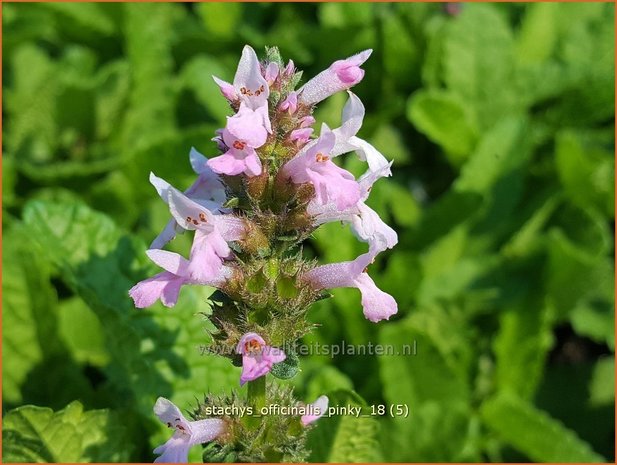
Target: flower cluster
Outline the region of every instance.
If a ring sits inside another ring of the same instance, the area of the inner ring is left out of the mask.
[[[276,49],[268,49],[268,59],[260,62],[252,47],[245,46],[232,84],[214,77],[234,113],[213,138],[222,154],[208,159],[192,148],[189,161],[198,178],[184,193],[152,173],[150,181],[169,208],[171,219],[147,252],[148,257],[164,271],[135,285],[129,292],[138,308],[148,307],[159,300],[168,308],[176,304],[182,285],[207,285],[221,290],[222,304],[211,317],[217,329],[212,335],[213,343],[235,350],[234,362],[242,365],[240,384],[250,383],[270,373],[282,378],[289,377],[292,355],[276,347],[297,339],[311,329],[305,318],[309,306],[323,295],[324,290],[351,286],[360,290],[364,315],[372,322],[388,319],[398,311],[393,297],[377,288],[367,271],[377,254],[396,245],[398,235],[365,203],[377,179],[391,175],[391,163],[368,142],[358,137],[365,111],[361,100],[348,89],[363,80],[364,70],[360,67],[371,55],[370,49],[335,63],[296,90],[301,75],[292,61],[284,64]],[[230,429],[225,419],[206,419],[187,421],[173,404],[161,397],[155,407],[155,414],[176,431],[173,437],[154,452],[162,454],[158,461],[184,461],[190,445],[224,438]],[[356,237],[367,244],[368,251],[351,261],[318,266],[302,257],[299,245],[320,225],[334,221],[348,223]],[[343,109],[340,127],[332,129],[323,123],[317,135],[312,113],[317,103],[339,91],[347,91],[348,99]],[[367,164],[367,171],[357,179],[333,161],[335,157],[352,151]],[[188,258],[162,248],[177,235],[194,230],[193,241]],[[307,426],[321,415],[309,415],[297,420]],[[318,401],[320,409],[327,405],[328,399],[323,395]]]

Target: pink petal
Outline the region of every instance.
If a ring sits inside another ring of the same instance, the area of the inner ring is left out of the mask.
[[[201,230],[209,232],[213,229],[213,215],[209,210],[198,203],[192,200],[175,188],[171,187],[167,191],[167,202],[170,208],[172,215],[178,224],[183,228],[189,230]]]
[[[207,419],[199,420],[190,422],[192,433],[190,441],[191,445],[194,445],[209,442],[221,435],[224,431],[225,423],[223,420],[214,418],[209,418]]]
[[[224,140],[227,146],[232,147],[237,141],[241,141],[250,147],[257,148],[263,145],[266,141],[268,133],[264,125],[263,114],[259,112],[242,105],[238,113],[233,116],[228,118],[226,127],[223,133]]]
[[[308,105],[317,103],[332,95],[337,92],[344,90],[360,82],[364,75],[364,71],[358,67],[366,61],[373,50],[366,50],[344,60],[339,60],[335,62],[327,69],[323,71],[305,84],[300,90],[300,100],[304,103]]]
[[[298,98],[297,93],[292,91],[287,97],[279,106],[279,110],[283,111],[287,111],[290,115],[295,113],[297,109]]]
[[[189,263],[184,257],[176,253],[168,251],[156,249],[151,249],[146,251],[146,253],[153,262],[165,270],[177,276],[185,276],[187,271],[187,267]]]
[[[174,239],[177,233],[176,232],[177,222],[172,218],[166,225],[159,235],[154,239],[150,246],[150,249],[159,249],[165,246],[169,242]]]
[[[306,426],[312,423],[323,416],[327,412],[329,401],[328,397],[322,394],[316,401],[308,406],[315,412],[301,416],[301,423]]]
[[[244,160],[244,154],[234,149],[230,149],[229,151],[220,156],[209,159],[208,164],[215,173],[228,175],[232,176],[237,175],[245,171],[246,167]]]
[[[278,64],[274,62],[270,62],[267,66],[265,70],[265,78],[268,84],[268,85],[272,85],[277,78],[279,74],[279,68]]]
[[[227,100],[232,101],[237,100],[238,96],[235,87],[231,84],[216,77],[212,76],[214,80],[219,87],[222,94]]]
[[[366,318],[372,322],[378,322],[382,320],[387,320],[398,311],[397,303],[392,296],[382,291],[376,286],[374,282],[367,273],[362,273],[356,280],[356,284],[362,295],[362,300],[363,312]]]
[[[177,300],[181,286],[185,283],[185,279],[168,272],[163,272],[138,283],[129,290],[129,294],[137,308],[145,308],[151,306],[159,299],[165,306],[170,307],[174,306]]]
[[[267,104],[267,99],[269,95],[269,89],[268,84],[262,75],[259,61],[255,52],[250,46],[246,45],[243,49],[241,58],[234,78],[233,85],[239,94],[239,97],[253,109]],[[240,92],[244,87],[245,93]]]
[[[257,342],[261,346],[265,346],[265,340],[258,334],[254,332],[250,332],[243,335],[240,339],[236,347],[236,353],[240,354],[245,355],[247,352],[245,348],[247,343],[253,341]]]
[[[398,237],[395,231],[383,221],[375,211],[361,202],[358,204],[359,214],[352,216],[352,232],[361,240],[369,243],[370,247],[380,251],[394,247],[398,241]]]
[[[189,441],[190,436],[177,432],[165,443],[152,451],[156,454],[162,454],[157,458],[155,459],[154,463],[188,463],[188,455],[191,445]]]

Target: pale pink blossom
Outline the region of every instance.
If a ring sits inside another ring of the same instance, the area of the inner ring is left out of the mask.
[[[360,67],[368,58],[373,51],[369,49],[343,60],[339,60],[310,80],[299,90],[299,97],[301,102],[307,105],[315,104],[340,91],[345,90],[355,85],[361,81],[364,76],[364,71]]]
[[[211,418],[194,421],[187,420],[178,407],[166,398],[160,397],[157,400],[153,409],[157,417],[170,428],[175,430],[173,436],[164,444],[156,448],[153,452],[160,455],[155,461],[155,463],[187,463],[190,448],[196,445],[212,441],[223,433],[225,429],[225,424],[223,420],[215,418]]]
[[[263,106],[267,103],[267,99],[269,95],[269,89],[267,81],[262,74],[259,60],[253,48],[245,44],[232,84],[213,76],[213,78],[226,98],[231,101],[241,100],[253,109]]]
[[[214,213],[224,212],[226,211],[222,206],[226,199],[225,189],[218,175],[211,170],[207,164],[208,159],[201,154],[193,147],[190,152],[190,162],[193,169],[198,176],[195,182],[185,191],[185,195],[205,208]],[[149,247],[155,249],[162,248],[178,234],[183,232],[182,228],[178,226],[177,222],[172,218],[167,224],[161,233],[155,239]],[[167,193],[170,186],[167,182],[150,172],[150,181],[157,191],[160,197],[167,203]]]
[[[365,113],[365,109],[360,99],[350,91],[348,91],[349,98],[344,107],[342,113],[342,123],[340,127],[333,130],[335,137],[335,144],[332,151],[331,156],[335,157],[345,153],[355,151],[360,159],[367,162],[370,171],[379,171],[390,164],[383,155],[374,147],[366,141],[356,136],[361,127]],[[387,176],[392,175],[388,168]]]
[[[231,251],[227,242],[240,240],[246,234],[246,225],[243,220],[233,215],[215,215],[201,205],[187,197],[175,188],[171,187],[168,190],[168,203],[171,213],[180,227],[186,230],[195,230],[195,235],[191,250],[191,256],[188,269],[189,278],[199,282],[211,281],[219,274],[223,261],[231,256]]]
[[[129,290],[129,294],[137,308],[145,308],[151,306],[159,299],[166,307],[173,307],[177,301],[181,287],[186,284],[197,284],[215,286],[220,286],[231,274],[231,269],[225,266],[221,266],[215,276],[210,279],[201,281],[193,278],[190,272],[190,262],[178,254],[172,252],[156,249],[150,249],[146,253],[151,260],[166,271],[138,283]]]
[[[240,379],[240,385],[244,385],[246,382],[251,381],[265,375],[271,371],[273,364],[281,362],[287,358],[282,350],[267,345],[261,336],[254,332],[250,332],[243,335],[237,345],[236,352],[242,355],[242,371]]]
[[[329,401],[328,397],[322,394],[317,400],[312,403],[307,405],[310,412],[306,414],[301,416],[301,422],[303,426],[307,426],[320,418],[327,412]]]
[[[365,317],[372,322],[376,322],[386,319],[397,313],[398,309],[396,302],[393,297],[378,288],[368,274],[366,270],[373,260],[377,252],[372,249],[351,261],[324,265],[316,267],[303,275],[303,279],[310,283],[315,290],[349,287],[360,289],[361,295],[361,301]]]
[[[262,165],[255,149],[260,147],[266,142],[268,135],[267,131],[263,124],[263,117],[261,113],[265,110],[265,106],[254,110],[243,104],[235,115],[228,118],[226,127],[222,130],[222,138],[228,149],[225,153],[208,161],[208,166],[217,174],[235,175],[243,173],[249,176],[255,176],[261,173]]]
[[[297,109],[298,101],[297,93],[293,90],[279,105],[279,110],[283,111],[287,111],[290,115],[295,113]]]
[[[334,164],[330,159],[329,154],[334,145],[335,136],[324,124],[320,137],[283,166],[283,175],[296,184],[311,183],[315,190],[315,200],[322,204],[334,203],[340,211],[356,204],[360,197],[360,188],[352,174]]]
[[[377,171],[365,173],[358,181],[361,193],[359,201],[354,205],[340,211],[334,203],[322,204],[314,199],[307,205],[307,213],[312,216],[314,226],[337,221],[351,224],[352,233],[360,240],[368,243],[371,250],[380,251],[394,247],[398,241],[397,233],[382,220],[376,212],[365,204],[373,185],[376,180],[390,172],[390,163]]]
[[[270,62],[265,68],[264,76],[266,81],[270,87],[274,82],[275,82],[279,74],[279,68],[278,64],[274,62]]]
[[[289,136],[289,140],[296,143],[299,147],[305,144],[309,141],[312,134],[314,130],[311,128],[300,128],[292,131]]]

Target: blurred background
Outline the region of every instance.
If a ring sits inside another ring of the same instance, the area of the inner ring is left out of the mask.
[[[400,234],[397,248],[381,255],[370,271],[378,285],[397,299],[400,313],[389,321],[374,325],[363,318],[357,290],[336,290],[334,298],[318,303],[309,316],[321,326],[304,342],[400,345],[417,343],[415,356],[312,356],[301,359],[302,372],[293,380],[298,398],[308,401],[335,388],[360,405],[408,405],[409,418],[324,418],[311,434],[312,461],[614,461],[614,5],[610,3],[425,4],[421,3],[184,4],[4,3],[3,8],[3,152],[2,163],[3,229],[3,437],[5,461],[152,461],[151,449],[170,434],[153,418],[152,405],[160,394],[189,409],[204,392],[227,392],[238,387],[238,370],[225,360],[200,355],[200,345],[207,343],[202,312],[208,309],[205,290],[186,288],[175,309],[134,310],[126,290],[155,271],[143,251],[167,221],[168,212],[147,180],[150,170],[184,190],[194,179],[187,158],[191,145],[210,157],[217,153],[211,138],[230,112],[210,76],[231,80],[244,43],[251,45],[263,56],[265,45],[278,46],[309,78],[339,59],[372,47],[364,81],[354,88],[368,109],[361,135],[394,161],[393,177],[377,183],[368,202]],[[330,223],[315,234],[312,250],[325,262],[353,259],[365,249],[344,226]],[[346,95],[330,97],[317,111],[317,119],[337,128]],[[341,162],[355,174],[364,166],[351,154]],[[173,246],[179,250],[188,247],[185,237]]]

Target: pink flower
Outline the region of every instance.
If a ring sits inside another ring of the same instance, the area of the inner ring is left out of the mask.
[[[360,99],[350,91],[348,91],[349,98],[344,107],[342,113],[342,123],[340,127],[333,130],[335,137],[335,144],[332,151],[331,156],[334,157],[348,152],[355,151],[360,159],[367,162],[370,171],[378,171],[389,165],[385,157],[374,147],[364,140],[357,137],[356,136],[361,127],[365,113],[365,109]],[[390,177],[391,173],[388,168],[386,175]]]
[[[234,77],[233,84],[228,83],[214,76],[213,78],[220,88],[223,95],[232,102],[239,102],[252,110],[257,111],[267,132],[271,133],[271,124],[268,115],[268,107],[269,85],[262,74],[260,64],[257,56],[255,52],[250,46],[246,45],[243,49],[241,58]]]
[[[224,259],[228,258],[232,253],[226,241],[235,241],[241,239],[246,232],[246,226],[243,220],[232,215],[215,215],[198,203],[190,199],[171,186],[168,190],[168,203],[171,213],[180,227],[186,230],[195,230],[195,235],[191,250],[191,257],[188,267],[188,277],[198,282],[207,282],[218,277]]]
[[[279,68],[278,64],[274,62],[269,62],[265,69],[265,79],[267,82],[269,86],[273,84],[277,78],[279,74]]]
[[[331,202],[335,203],[338,209],[342,210],[356,204],[360,197],[360,189],[352,174],[336,165],[330,160],[329,153],[334,146],[335,138],[334,134],[324,124],[320,137],[283,166],[283,174],[296,184],[311,183],[315,190],[316,200],[323,205]]]
[[[309,115],[304,117],[299,120],[300,126],[300,128],[304,128],[312,126],[315,122],[316,121],[315,118]]]
[[[364,314],[367,319],[373,322],[377,322],[396,314],[398,310],[396,302],[390,295],[380,290],[369,276],[366,269],[373,260],[377,252],[369,249],[369,252],[361,255],[352,261],[330,264],[317,267],[305,274],[303,278],[317,290],[344,287],[351,287],[359,289],[362,296],[361,300]]]
[[[233,84],[224,81],[214,76],[212,77],[218,85],[223,95],[230,101],[234,101],[239,99],[252,109],[267,105],[267,99],[269,95],[269,90],[268,83],[262,75],[258,58],[254,50],[250,46],[245,45],[234,77]]]
[[[282,350],[266,345],[264,340],[258,333],[250,332],[242,336],[236,348],[236,352],[242,355],[242,373],[240,379],[240,385],[244,385],[246,382],[251,381],[267,374],[271,369],[273,364],[281,362],[287,358]]]
[[[296,143],[299,147],[305,144],[309,141],[311,136],[313,132],[313,128],[300,128],[294,130],[290,132],[289,140]]]
[[[196,149],[192,148],[190,154],[190,160],[192,168],[198,175],[197,180],[185,191],[185,195],[207,209],[216,213],[226,211],[222,206],[226,199],[225,189],[219,177],[211,170],[207,164],[207,158],[200,154]],[[183,232],[182,228],[178,226],[177,222],[172,218],[168,223],[160,234],[155,239],[149,247],[155,249],[162,248],[179,233]],[[150,181],[157,191],[160,197],[167,203],[168,201],[167,195],[170,184],[150,172]]]
[[[150,249],[146,253],[153,262],[162,267],[165,271],[138,283],[129,290],[129,294],[137,308],[145,308],[150,306],[160,299],[164,306],[172,307],[176,304],[181,287],[185,284],[201,284],[213,286],[220,286],[231,273],[231,269],[224,266],[220,267],[216,276],[209,280],[199,281],[190,276],[190,262],[178,254],[164,250]]]
[[[287,111],[290,115],[295,113],[297,109],[297,105],[298,101],[297,94],[295,91],[291,91],[285,100],[279,104],[279,110],[283,111]]]
[[[313,217],[313,222],[315,226],[331,222],[343,222],[351,224],[352,231],[358,239],[369,244],[369,249],[379,252],[394,247],[398,241],[397,233],[381,219],[377,213],[365,204],[372,186],[376,180],[387,175],[390,171],[390,163],[374,173],[370,171],[361,176],[358,182],[361,193],[360,199],[357,204],[341,211],[333,202],[324,205],[314,200],[307,205],[307,213]]]
[[[155,461],[155,463],[187,463],[189,450],[192,446],[212,441],[224,432],[225,424],[223,420],[214,418],[194,421],[188,421],[177,406],[167,399],[160,396],[157,400],[153,409],[157,417],[170,428],[175,430],[173,436],[164,444],[153,450],[154,454],[161,454]]]
[[[255,111],[242,104],[237,114],[228,118],[226,127],[222,133],[223,140],[228,149],[223,155],[208,160],[208,165],[215,173],[233,175],[244,173],[249,176],[260,175],[262,168],[261,162],[255,150],[263,145],[267,141],[268,133],[263,124],[263,117],[262,113],[267,107],[260,107]]]
[[[364,71],[360,67],[368,58],[373,51],[369,49],[352,56],[346,59],[336,61],[327,69],[323,71],[305,84],[299,91],[300,99],[302,103],[309,105],[317,103],[339,91],[345,90],[360,82],[364,76]]]
[[[284,77],[290,78],[295,72],[295,66],[294,62],[290,59],[283,72]]]
[[[311,412],[301,416],[301,422],[303,426],[307,426],[320,418],[327,412],[329,401],[328,396],[322,395],[314,402],[308,405],[309,411]]]

